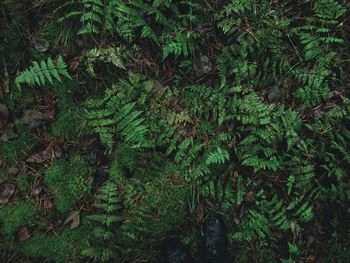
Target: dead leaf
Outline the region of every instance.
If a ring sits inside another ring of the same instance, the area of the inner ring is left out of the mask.
[[[44,52],[48,50],[49,46],[49,41],[45,39],[40,39],[38,38],[34,40],[34,46],[36,50],[40,52]]]
[[[255,203],[255,195],[253,191],[251,191],[247,193],[246,194],[244,199],[246,203],[251,204]]]
[[[13,184],[7,183],[1,187],[0,194],[0,205],[4,205],[8,203],[10,197],[14,194],[15,190],[15,186]]]
[[[312,235],[308,235],[307,238],[307,245],[309,246],[313,243],[315,239]]]
[[[33,195],[37,196],[40,195],[41,191],[42,193],[43,187],[40,185],[39,185],[33,190],[32,194],[33,192]],[[45,203],[44,201],[44,205],[45,207]]]
[[[21,227],[17,233],[17,238],[21,241],[28,240],[26,239],[30,238],[31,234],[27,227],[22,227],[22,229]]]
[[[156,96],[156,97],[160,98],[159,97],[163,96],[164,92],[165,92],[165,88],[164,87],[159,81],[155,80],[154,83],[153,89],[154,93]]]
[[[55,115],[55,111],[51,110],[47,110],[42,113],[43,115],[43,120],[50,121],[54,120]]]
[[[46,161],[50,159],[51,159],[52,155],[52,151],[49,149],[45,149],[45,150],[38,153],[36,153],[27,158],[26,161],[32,163],[41,163]]]
[[[56,144],[51,144],[44,150],[40,152],[33,154],[26,159],[27,162],[34,163],[41,163],[53,158],[60,158],[62,155],[62,149]]]
[[[315,263],[316,261],[316,256],[314,255],[310,255],[306,258],[306,262],[309,263]]]
[[[79,226],[80,224],[80,216],[79,211],[73,211],[71,212],[70,212],[69,216],[64,222],[64,224],[71,223],[70,226],[71,229],[73,229]]]
[[[18,136],[14,131],[14,125],[11,123],[6,126],[4,131],[3,132],[1,138],[0,136],[0,140],[6,142],[12,139],[14,139],[18,137]]]
[[[329,92],[329,98],[331,98],[338,97],[342,95],[342,92],[337,90],[333,90]]]
[[[14,166],[8,169],[8,174],[12,176],[14,176],[18,174],[19,173],[19,169],[16,167]]]
[[[8,109],[5,105],[0,103],[0,130],[4,128],[7,124],[9,117],[9,113]]]
[[[191,123],[187,122],[181,125],[180,124],[178,128],[179,132],[183,135],[181,136],[187,137],[194,136],[196,133],[196,127]]]
[[[53,145],[49,146],[47,150],[51,150],[51,154],[53,158],[60,158],[62,155],[62,149],[56,144],[51,144]]]
[[[34,110],[28,110],[24,112],[23,115],[22,119],[25,124],[29,125],[30,128],[36,127],[42,124],[45,119],[45,117],[40,111]]]
[[[97,141],[97,138],[96,137],[91,135],[86,135],[88,136],[84,136],[81,140],[80,142],[82,147],[82,148],[84,151],[89,149],[90,147],[91,149],[91,145]]]
[[[53,205],[51,199],[45,199],[44,202],[44,207],[45,209],[49,209],[49,210],[53,208]]]

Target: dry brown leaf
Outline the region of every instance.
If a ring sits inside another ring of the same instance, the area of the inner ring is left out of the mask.
[[[16,167],[14,166],[8,169],[8,173],[10,176],[14,176],[18,174],[19,173],[19,169]]]
[[[5,105],[0,103],[0,130],[2,130],[7,124],[9,117],[9,113],[8,109]]]
[[[306,258],[306,262],[309,263],[315,263],[316,261],[316,256],[314,255],[310,255]]]
[[[26,159],[27,162],[34,163],[41,163],[46,161],[50,159],[51,159],[52,155],[52,151],[49,149],[47,149],[38,153],[36,153],[30,156]]]
[[[185,137],[194,136],[196,133],[196,128],[192,123],[186,122],[186,123],[179,125],[178,128],[180,134]]]
[[[36,196],[40,195],[41,191],[42,193],[43,187],[42,185],[38,185],[33,191],[32,194]],[[45,202],[44,205],[45,207]]]
[[[17,233],[17,238],[21,241],[28,240],[26,239],[30,238],[31,234],[27,227],[22,227],[22,229],[21,227]]]
[[[52,144],[54,145],[49,146],[47,150],[51,150],[51,153],[52,157],[56,158],[60,158],[62,155],[62,149],[56,144]]]
[[[92,144],[96,142],[97,140],[97,138],[95,136],[91,135],[87,135],[83,137],[80,142],[83,150],[88,150]]]
[[[44,208],[47,209],[52,209],[53,207],[52,201],[49,199],[45,199],[44,202]]]
[[[0,205],[3,205],[8,203],[10,197],[14,194],[15,190],[15,186],[13,184],[7,183],[1,187],[0,194]]]
[[[54,120],[55,115],[55,111],[51,110],[47,110],[42,113],[43,115],[43,120],[50,121]]]
[[[49,41],[45,39],[41,39],[37,38],[38,39],[34,39],[34,46],[36,50],[40,52],[44,52],[48,50],[49,46]]]
[[[29,125],[30,128],[36,127],[42,124],[45,119],[45,117],[40,111],[34,110],[28,110],[24,112],[23,115],[22,119],[25,124]]]
[[[64,224],[70,223],[70,228],[73,229],[79,226],[80,224],[80,216],[79,211],[74,211],[70,212],[69,216],[64,222]]]
[[[253,191],[251,191],[247,193],[246,194],[244,199],[246,203],[251,204],[255,203],[255,195]]]

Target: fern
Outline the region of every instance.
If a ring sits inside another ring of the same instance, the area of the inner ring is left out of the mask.
[[[106,181],[100,189],[98,195],[96,195],[97,203],[93,205],[98,209],[103,210],[104,214],[89,215],[88,218],[101,224],[107,226],[107,227],[116,222],[119,222],[123,219],[119,216],[114,215],[114,212],[121,208],[118,204],[119,200],[117,197],[118,193],[117,192],[118,188],[115,183],[110,181]]]
[[[95,262],[107,262],[116,257],[115,252],[111,248],[111,243],[115,235],[112,231],[112,225],[122,221],[124,219],[120,216],[117,216],[116,213],[122,207],[118,204],[120,203],[118,196],[118,188],[113,181],[107,180],[102,186],[99,190],[99,194],[96,195],[97,202],[93,205],[101,212],[97,214],[88,215],[87,218],[99,224],[94,229],[92,233],[96,241],[94,241],[92,246],[82,251],[82,255],[91,259]],[[97,240],[101,240],[100,242],[96,242]]]
[[[196,48],[194,44],[193,40],[196,36],[197,35],[193,32],[189,32],[185,33],[181,32],[178,32],[173,40],[167,40],[163,48],[163,59],[165,59],[171,54],[175,55],[175,57],[182,55],[185,57],[190,56],[188,55],[193,54]]]
[[[62,77],[67,77],[65,78],[72,79],[67,70],[67,66],[64,62],[60,55],[57,59],[56,65],[50,57],[47,61],[33,62],[33,66],[32,66],[27,69],[23,71],[17,76],[15,81],[17,86],[19,86],[24,83],[25,83],[31,86],[37,85],[40,86],[44,86],[48,83],[53,85],[55,80],[62,82]]]
[[[82,0],[83,10],[82,16],[80,17],[80,21],[82,24],[82,26],[79,31],[78,34],[82,35],[87,34],[95,34],[100,33],[100,28],[99,28],[102,24],[102,17],[104,14],[104,3],[100,0]]]
[[[287,217],[286,212],[287,208],[284,205],[283,201],[277,198],[277,196],[274,196],[271,201],[267,201],[263,204],[265,207],[264,206],[264,210],[268,212],[270,220],[269,221],[272,226],[282,230],[286,230],[289,229],[290,225],[289,219]]]
[[[116,48],[110,47],[108,48],[96,48],[89,50],[83,54],[86,70],[89,75],[93,77],[96,77],[95,69],[94,65],[96,62],[100,62],[109,63],[113,64],[116,68],[121,69],[126,69],[124,65],[124,57],[122,48]]]
[[[331,71],[325,69],[316,71],[312,70],[304,69],[306,70],[299,70],[294,72],[297,78],[303,86],[295,91],[294,95],[299,101],[303,103],[307,106],[313,106],[319,103],[328,99],[329,89],[328,84],[326,78]]]
[[[246,10],[251,10],[251,5],[250,1],[242,0],[238,0],[240,1],[232,1],[224,6],[222,10],[218,15],[218,26],[224,33],[225,34],[231,34],[237,30],[237,26],[238,28],[242,22],[241,18],[238,16]],[[234,16],[237,15],[237,17]]]
[[[216,164],[222,164],[229,160],[229,154],[226,150],[222,149],[218,146],[217,146],[215,152],[210,152],[207,157],[206,159],[206,163],[207,165]]]
[[[114,144],[114,136],[119,133],[124,137],[125,141],[134,147],[139,147],[146,143],[146,139],[145,136],[147,132],[147,127],[143,124],[144,118],[139,117],[142,112],[135,110],[135,103],[128,103],[124,105],[119,105],[115,104],[117,97],[112,97],[106,104],[107,109],[97,110],[99,109],[88,111],[87,116],[90,121],[89,124],[95,132],[99,133],[102,143],[103,143],[110,148],[112,148]],[[91,108],[93,108],[93,104],[90,104]]]
[[[309,20],[313,25],[304,26],[294,29],[296,31],[300,38],[305,50],[305,59],[308,61],[316,58],[320,66],[327,66],[332,60],[336,54],[330,50],[330,44],[341,44],[345,41],[335,35],[335,30],[334,25],[338,23],[337,20],[346,13],[346,9],[339,4],[336,0],[316,0],[313,9],[316,17]],[[329,59],[329,55],[332,57]]]

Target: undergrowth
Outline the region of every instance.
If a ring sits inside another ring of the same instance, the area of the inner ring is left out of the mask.
[[[299,1],[235,0],[230,1],[114,0],[51,1],[41,0],[23,2],[8,0],[0,3],[0,92],[1,104],[10,112],[0,111],[0,258],[5,262],[47,262],[157,262],[158,249],[166,236],[177,236],[192,249],[193,256],[197,256],[199,225],[210,211],[224,214],[228,230],[232,262],[347,262],[349,253],[350,155],[349,41],[350,37],[349,2],[339,0],[303,0]],[[7,193],[3,187],[13,185],[15,190]]]

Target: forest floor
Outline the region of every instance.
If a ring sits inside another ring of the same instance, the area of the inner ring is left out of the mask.
[[[231,262],[268,262],[299,263],[348,262],[350,249],[350,2],[342,0],[234,0],[230,1],[208,0],[173,1],[169,0],[85,0],[59,1],[43,0],[26,1],[4,0],[0,5],[0,262],[158,262],[159,251],[165,238],[177,237],[190,248],[194,257],[200,257],[201,225],[210,212],[220,213],[226,221]]]

